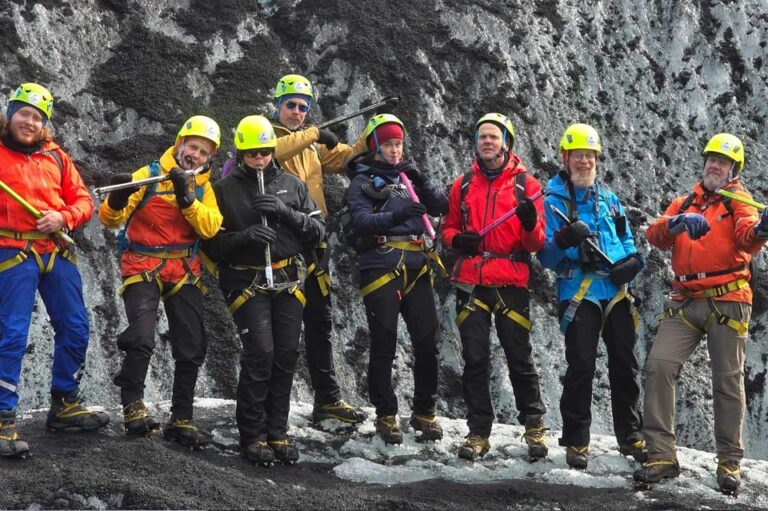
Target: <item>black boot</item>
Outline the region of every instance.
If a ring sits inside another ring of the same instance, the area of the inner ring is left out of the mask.
[[[148,413],[146,408],[142,400],[139,399],[124,407],[123,411],[124,417],[124,426],[128,435],[151,435],[160,431],[161,427],[160,421],[156,418]]]
[[[648,452],[645,440],[641,437],[640,433],[632,433],[627,439],[625,443],[619,445],[619,450],[622,455],[627,456],[632,456],[637,462],[642,463],[646,462],[648,458]]]
[[[7,409],[7,411],[0,411],[0,457],[6,457],[23,459],[30,456],[29,447],[26,441],[20,439],[18,433],[15,428],[15,413]]]
[[[83,406],[82,401],[77,392],[66,393],[62,393],[54,391],[51,397],[51,405],[46,424],[49,429],[57,431],[94,431],[104,427],[109,423],[109,416],[104,412],[89,410]]]
[[[173,440],[184,446],[196,449],[203,447],[209,443],[210,439],[210,434],[198,428],[192,419],[174,419],[172,418],[168,425],[164,428],[163,435],[166,440]]]
[[[256,441],[241,447],[241,452],[244,457],[256,464],[263,466],[271,465],[275,460],[275,453],[266,441]]]
[[[678,477],[680,472],[679,464],[676,460],[660,459],[652,459],[646,461],[643,465],[634,472],[633,477],[635,482],[644,484],[657,483],[664,479]]]
[[[482,457],[489,451],[490,447],[489,437],[484,437],[470,433],[467,437],[465,442],[458,452],[458,456],[463,459],[473,462]]]
[[[719,461],[716,473],[717,482],[721,492],[725,494],[732,495],[736,494],[741,484],[740,465],[740,460],[722,460],[724,461]]]
[[[366,414],[360,409],[349,404],[342,400],[340,400],[332,403],[315,404],[312,415],[313,422],[318,423],[324,420],[336,420],[347,423],[352,425],[362,423],[366,418]]]
[[[566,461],[569,467],[577,469],[586,469],[588,465],[588,446],[568,446],[566,450]]]
[[[268,444],[274,453],[274,458],[282,463],[291,465],[296,463],[299,458],[299,451],[288,438],[285,439],[268,441]]]

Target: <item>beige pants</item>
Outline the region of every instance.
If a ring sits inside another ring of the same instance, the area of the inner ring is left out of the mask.
[[[644,435],[648,443],[650,459],[676,459],[674,424],[675,408],[675,386],[683,364],[693,352],[703,335],[690,327],[678,316],[661,320],[655,340],[647,359],[644,401]],[[740,460],[744,454],[742,431],[745,409],[744,365],[747,333],[739,334],[729,326],[717,324],[713,321],[706,332],[712,375],[715,438],[718,458],[722,460],[731,459]],[[705,301],[697,301],[689,304],[684,310],[685,318],[702,331],[712,311]],[[741,302],[716,302],[718,309],[725,315],[742,322],[748,322],[751,314],[751,305]],[[680,303],[670,302],[666,307],[676,307]]]

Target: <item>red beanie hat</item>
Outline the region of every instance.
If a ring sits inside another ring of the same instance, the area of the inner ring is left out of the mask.
[[[388,140],[395,139],[403,140],[404,134],[402,127],[396,123],[392,122],[388,122],[377,127],[369,138],[368,143],[369,149],[373,150],[377,149],[376,142],[380,145]]]

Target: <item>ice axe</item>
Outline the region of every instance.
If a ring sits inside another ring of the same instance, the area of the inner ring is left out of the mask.
[[[93,192],[99,196],[119,190],[136,187],[139,187],[153,184],[163,182],[170,179],[169,174],[161,175],[124,183],[94,188]],[[203,165],[193,170],[186,170],[185,175],[194,176],[204,171],[207,167],[207,165]]]
[[[36,208],[17,193],[5,183],[0,180],[0,188],[4,191],[27,211],[37,219],[43,218],[43,214]],[[75,241],[66,233],[61,229],[54,232],[54,235],[70,244],[74,245]]]
[[[326,128],[332,125],[337,124],[366,113],[372,111],[389,104],[396,104],[400,100],[399,96],[389,96],[379,100],[379,101],[352,113],[346,114],[322,123],[317,126],[318,129]]]
[[[614,262],[603,252],[595,242],[588,238],[583,241],[585,241],[590,248],[602,259],[609,265],[613,266]],[[569,225],[573,223],[571,219],[554,206],[553,205],[549,205],[550,208],[558,217]]]
[[[491,223],[480,230],[478,234],[482,237],[486,235],[490,231],[503,223],[516,214],[517,210],[517,207],[515,207],[505,213],[500,217]],[[542,196],[542,192],[540,189],[539,191],[526,198],[532,201],[537,199]]]
[[[768,208],[766,205],[744,196],[739,195],[730,191],[722,189],[719,189],[715,192],[723,197],[741,202],[754,207],[759,211],[762,211]]]

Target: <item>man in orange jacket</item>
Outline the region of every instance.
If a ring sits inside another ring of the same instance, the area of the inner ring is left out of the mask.
[[[722,188],[750,199],[739,180],[744,164],[744,146],[738,138],[728,133],[720,133],[710,139],[702,152],[705,158],[702,180],[695,185],[692,194],[675,198],[663,215],[650,226],[646,235],[651,244],[662,250],[672,250],[672,268],[675,274],[670,302],[666,306],[646,366],[643,433],[648,443],[649,459],[633,475],[639,483],[654,483],[679,476],[674,434],[675,384],[682,366],[705,334],[711,362],[716,446],[719,460],[716,473],[719,487],[723,492],[734,493],[740,485],[740,461],[744,453],[742,430],[745,409],[744,362],[753,291],[749,285],[751,255],[757,253],[768,239],[768,209],[759,217],[756,208],[736,200],[724,200],[716,191]]]
[[[74,229],[88,222],[93,212],[92,200],[70,157],[54,142],[47,124],[52,114],[53,97],[46,88],[34,83],[24,83],[12,93],[5,117],[0,117],[0,180],[43,214],[37,219],[4,191],[0,191],[0,322],[0,456],[24,458],[29,454],[29,446],[15,431],[15,411],[19,398],[17,391],[37,289],[40,293],[55,332],[51,392],[51,406],[47,422],[49,429],[92,431],[108,424],[108,416],[102,412],[93,412],[83,407],[78,392],[79,382],[84,366],[89,337],[89,324],[82,293],[82,283],[71,247],[58,232]]]
[[[200,239],[213,238],[223,222],[209,178],[210,164],[220,145],[220,131],[216,121],[200,115],[189,118],[181,127],[174,146],[167,149],[160,159],[129,174],[118,174],[112,177],[112,184],[127,183],[156,175],[169,176],[167,180],[152,186],[128,188],[112,192],[99,209],[99,219],[107,227],[125,226],[119,235],[122,252],[122,293],[129,325],[118,337],[117,344],[125,353],[122,368],[113,381],[120,387],[126,432],[130,435],[152,434],[160,429],[159,420],[148,414],[143,400],[145,378],[154,348],[157,309],[162,298],[168,320],[172,352],[175,362],[171,417],[163,435],[189,447],[199,447],[207,443],[207,435],[198,429],[193,420],[193,398],[199,368],[204,362],[207,343],[203,322],[204,310],[199,249]],[[203,170],[194,176],[188,171]]]

